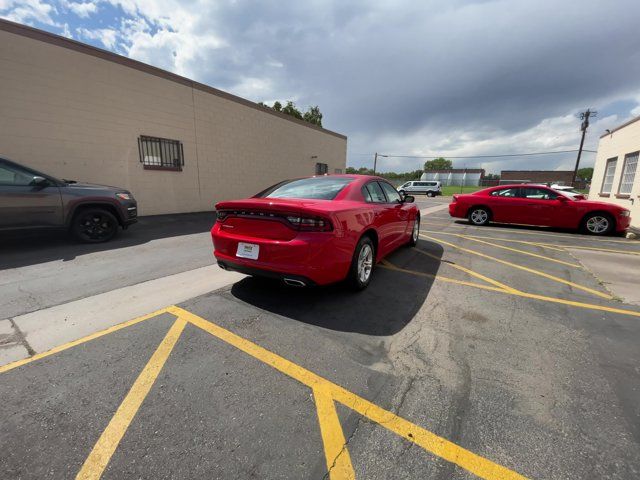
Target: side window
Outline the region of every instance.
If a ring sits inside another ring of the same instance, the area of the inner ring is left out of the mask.
[[[492,196],[503,197],[517,197],[518,195],[518,188],[508,188],[506,189],[502,189],[493,191],[490,195]]]
[[[522,189],[522,196],[529,199],[552,200],[557,198],[558,194],[550,190],[539,188],[528,187]]]
[[[29,186],[33,180],[33,176],[26,172],[9,166],[0,164],[0,185],[9,186]]]
[[[372,197],[366,185],[362,187],[361,192],[365,200],[365,202],[370,203],[374,202],[373,201]]]
[[[393,203],[400,203],[401,199],[400,195],[394,187],[389,184],[385,182],[378,182],[384,191],[388,200],[388,202]]]
[[[385,196],[381,188],[377,182],[370,182],[365,187],[368,191],[371,199],[370,201],[374,203],[384,203],[387,201]]]

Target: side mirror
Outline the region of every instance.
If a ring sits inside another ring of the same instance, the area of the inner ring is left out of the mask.
[[[403,203],[414,203],[415,201],[415,197],[410,195],[405,195],[403,198]]]
[[[49,182],[46,178],[39,176],[34,176],[29,184],[33,186],[43,187],[48,186]]]

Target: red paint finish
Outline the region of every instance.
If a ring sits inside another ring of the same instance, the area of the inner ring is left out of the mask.
[[[614,222],[614,230],[621,233],[630,227],[631,217],[622,215],[629,210],[619,206],[602,202],[583,200],[574,200],[547,187],[535,185],[502,185],[498,187],[492,187],[469,194],[454,195],[449,208],[450,216],[458,218],[467,218],[471,207],[486,207],[491,213],[491,220],[500,223],[509,223],[577,229],[581,227],[586,215],[597,212],[607,214]],[[541,193],[542,195],[528,195],[528,193]],[[540,192],[532,192],[533,188]],[[504,196],[509,193],[514,196]]]
[[[410,241],[414,223],[419,215],[418,207],[412,203],[384,201],[368,202],[363,194],[363,187],[373,182],[388,183],[380,177],[356,175],[331,175],[323,177],[331,181],[342,181],[346,183],[333,199],[273,198],[259,196],[241,200],[220,202],[216,206],[218,219],[211,231],[214,247],[214,254],[219,263],[231,265],[231,269],[250,269],[251,273],[279,277],[302,277],[320,286],[344,280],[348,273],[358,241],[365,234],[373,237],[376,245],[376,261]],[[260,246],[257,260],[237,257],[238,242],[249,243]]]

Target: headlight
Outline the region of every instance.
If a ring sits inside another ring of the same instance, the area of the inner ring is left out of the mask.
[[[132,199],[132,195],[128,193],[116,193],[115,196],[120,199],[123,200],[130,200]]]
[[[620,212],[620,216],[625,217],[629,217],[630,215],[630,211],[628,210],[622,210],[624,211]]]

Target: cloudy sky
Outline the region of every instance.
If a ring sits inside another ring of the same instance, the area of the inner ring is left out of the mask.
[[[324,115],[324,126],[348,135],[348,165],[371,167],[373,152],[421,156],[467,156],[577,149],[580,134],[577,113],[589,107],[599,111],[587,134],[586,148],[596,150],[598,138],[604,131],[640,113],[640,4],[639,0],[581,1],[514,0],[500,1],[331,1],[98,0],[0,0],[0,17],[41,28],[140,60],[255,101],[294,100],[298,106],[319,105]],[[531,157],[454,159],[454,167],[482,167],[496,174],[501,169],[571,169],[576,157],[574,153]],[[418,168],[425,159],[385,158],[380,169],[401,171]],[[594,154],[585,154],[584,167],[593,164]]]

